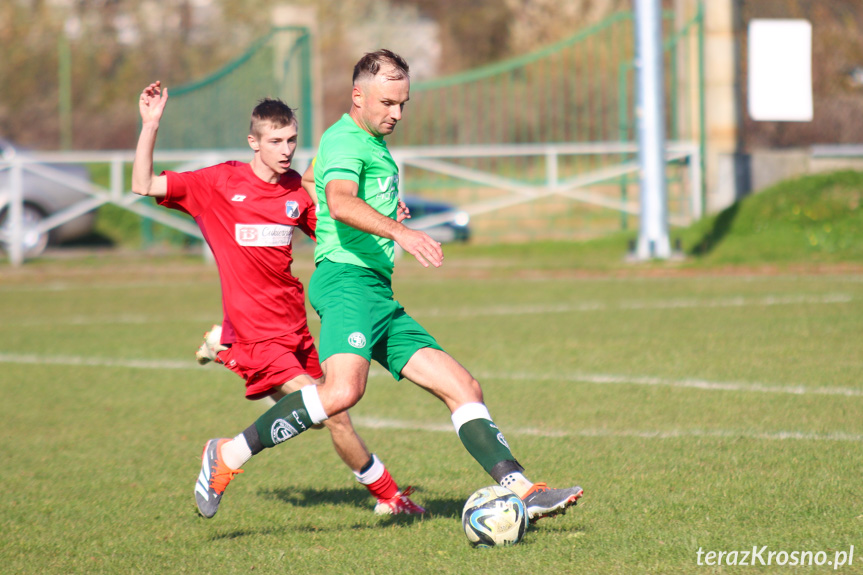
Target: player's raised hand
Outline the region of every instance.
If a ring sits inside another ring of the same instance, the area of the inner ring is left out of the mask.
[[[161,117],[168,99],[168,91],[166,87],[163,91],[159,80],[148,86],[143,90],[139,99],[139,108],[143,124],[154,122],[158,123]]]
[[[436,267],[440,267],[443,262],[443,252],[440,243],[434,240],[427,234],[421,231],[404,228],[396,240],[399,245],[407,252],[414,256],[423,267],[429,267],[430,264]]]

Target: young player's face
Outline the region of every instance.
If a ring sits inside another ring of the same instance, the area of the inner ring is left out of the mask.
[[[400,80],[390,80],[385,78],[385,73],[380,73],[374,78],[359,85],[355,90],[355,102],[359,104],[360,119],[365,130],[375,136],[384,136],[392,133],[397,122],[401,119],[404,106],[409,98],[410,83],[408,78]]]
[[[274,173],[280,175],[285,173],[290,169],[293,157],[298,144],[298,131],[297,122],[295,121],[287,126],[280,128],[275,128],[270,125],[264,126],[257,138],[253,135],[249,135],[249,144],[258,155],[262,164]]]

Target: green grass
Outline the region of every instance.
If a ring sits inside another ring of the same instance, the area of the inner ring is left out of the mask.
[[[846,171],[807,176],[782,182],[746,198],[717,214],[707,217],[687,228],[670,228],[671,242],[680,241],[684,261],[650,262],[640,266],[655,269],[680,268],[702,269],[723,266],[781,266],[847,263],[863,263],[863,172]],[[511,258],[513,268],[520,266],[523,259],[528,259],[533,267],[545,269],[587,269],[610,270],[625,268],[624,260],[637,235],[636,231],[615,233],[586,242],[535,242],[513,245],[453,246],[448,249],[450,256],[463,254],[486,259],[502,266]]]
[[[744,263],[756,261],[787,262],[802,259],[827,262],[854,260],[863,262],[863,205],[863,173],[850,171],[811,175],[779,183],[732,206],[716,216],[700,222],[686,232],[684,242],[689,253],[700,256],[712,263]]]
[[[528,249],[447,249],[447,263],[440,270],[425,270],[409,258],[400,261],[394,287],[402,303],[482,382],[489,407],[530,477],[555,485],[582,484],[586,498],[565,516],[539,522],[517,547],[492,550],[472,550],[460,530],[460,507],[473,490],[492,482],[462,448],[441,404],[409,383],[374,374],[364,398],[352,412],[359,431],[401,484],[417,486],[416,500],[431,510],[427,518],[376,518],[371,500],[335,455],[325,432],[310,432],[253,459],[228,490],[218,515],[210,521],[196,516],[192,492],[205,439],[237,433],[251,423],[263,407],[243,399],[241,380],[220,366],[198,367],[192,357],[204,330],[219,317],[217,271],[193,257],[46,259],[0,274],[0,310],[3,320],[0,435],[3,439],[0,566],[2,573],[433,573],[437,574],[536,573],[821,573],[832,567],[698,567],[697,550],[825,551],[829,558],[855,545],[854,563],[838,572],[863,573],[860,455],[863,444],[863,273],[857,268],[830,271],[703,268],[689,264],[602,265],[603,257],[578,248],[596,266],[588,274],[553,257],[576,257],[553,245]],[[305,283],[311,273],[308,250],[299,250],[297,272]],[[734,222],[742,226],[743,206]]]

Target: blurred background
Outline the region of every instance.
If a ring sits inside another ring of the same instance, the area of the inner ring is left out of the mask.
[[[363,53],[385,46],[403,55],[411,65],[412,91],[404,119],[388,142],[400,166],[403,194],[412,201],[416,224],[445,241],[488,244],[586,240],[634,230],[640,212],[637,156],[635,18],[630,0],[296,0],[288,4],[255,0],[9,0],[0,5],[0,196],[4,231],[9,231],[11,186],[22,180],[26,258],[40,255],[50,244],[135,249],[157,246],[197,247],[201,240],[194,225],[128,193],[131,156],[138,134],[137,94],[150,82],[159,79],[172,95],[159,136],[157,168],[192,169],[226,159],[249,160],[245,140],[250,110],[262,96],[280,97],[298,109],[302,142],[295,167],[305,169],[322,131],[348,109],[352,66]],[[681,229],[729,208],[744,197],[792,177],[840,169],[863,169],[863,79],[863,4],[858,0],[667,0],[661,1],[668,222]],[[759,20],[803,20],[811,24],[811,118],[804,121],[756,121],[749,112],[749,24]]]

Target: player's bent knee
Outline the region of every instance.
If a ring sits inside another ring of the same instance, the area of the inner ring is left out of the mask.
[[[341,413],[354,406],[362,396],[362,390],[348,386],[337,388],[327,387],[327,385],[319,387],[319,392],[322,403],[327,414],[331,418]]]
[[[470,402],[483,403],[483,395],[480,383],[474,377],[469,377],[467,381],[464,382],[460,385],[462,393],[466,402]]]

